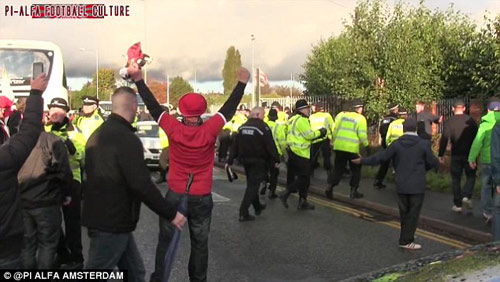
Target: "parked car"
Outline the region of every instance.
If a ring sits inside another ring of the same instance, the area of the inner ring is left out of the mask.
[[[137,123],[137,130],[136,134],[140,139],[142,143],[144,152],[144,159],[146,164],[150,169],[155,170],[159,169],[159,159],[162,149],[160,145],[159,132],[158,133],[159,128],[158,124],[154,121],[142,121]]]

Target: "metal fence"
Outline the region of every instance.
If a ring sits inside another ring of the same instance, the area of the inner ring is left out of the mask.
[[[274,102],[278,102],[283,108],[288,107],[292,110],[294,109],[296,101],[301,99],[305,99],[309,104],[322,103],[328,111],[333,115],[337,114],[344,109],[345,105],[346,105],[347,101],[343,99],[336,96],[328,95],[323,95],[321,96],[300,96],[277,98],[261,98],[260,101],[261,105],[265,103],[269,106]]]
[[[319,103],[323,103],[330,113],[334,116],[346,108],[348,101],[339,97],[330,95],[323,95],[321,96],[301,96],[277,98],[261,98],[260,101],[261,104],[265,103],[270,106],[275,101],[279,103],[284,108],[289,107],[292,111],[297,100],[304,99],[310,104]],[[452,107],[457,99],[443,99],[436,102],[436,116],[443,116],[445,120],[451,117],[453,113]],[[379,120],[368,120],[368,134],[374,135],[378,134]],[[466,105],[468,112],[470,110],[471,98],[467,96],[461,99]],[[438,133],[441,133],[443,128],[443,123],[438,125]],[[416,113],[413,113],[409,116],[416,117]]]

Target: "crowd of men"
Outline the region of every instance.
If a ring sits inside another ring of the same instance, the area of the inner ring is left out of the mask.
[[[416,104],[416,118],[410,117],[407,111],[394,104],[388,106],[389,114],[381,120],[379,128],[382,148],[380,152],[367,158],[361,156],[370,149],[363,103],[358,99],[351,101],[350,108],[341,112],[333,118],[322,103],[313,104],[313,114],[306,100],[297,100],[293,115],[289,116],[280,111],[281,106],[275,102],[270,109],[259,107],[253,109],[248,120],[234,118],[225,125],[226,132],[221,133],[220,140],[227,143],[219,147],[219,161],[226,163],[226,169],[230,168],[236,158],[243,165],[247,179],[247,188],[240,209],[239,221],[250,221],[256,218],[247,211],[252,204],[257,216],[267,207],[260,202],[258,192],[265,193],[267,182],[269,186],[269,199],[276,199],[276,185],[280,161],[286,161],[287,173],[286,189],[279,197],[285,208],[289,208],[288,201],[290,194],[299,192],[298,210],[312,210],[315,206],[307,201],[310,178],[314,176],[314,170],[319,167],[318,158],[321,152],[327,177],[326,198],[333,199],[334,189],[340,182],[344,174],[350,170],[350,199],[358,199],[364,196],[359,190],[362,165],[380,165],[373,186],[377,189],[385,188],[384,180],[391,166],[395,174],[401,223],[400,247],[408,249],[420,249],[421,245],[414,243],[414,237],[426,187],[426,171],[432,169],[437,171],[439,164],[445,165],[444,156],[451,142],[451,154],[450,169],[453,198],[452,211],[471,213],[472,197],[476,175],[477,157],[481,162],[481,203],[486,224],[493,220],[493,235],[495,240],[500,240],[500,185],[495,179],[500,163],[494,157],[496,137],[492,132],[500,117],[500,100],[492,96],[487,103],[487,113],[483,116],[479,125],[466,113],[466,104],[460,100],[454,101],[453,116],[446,120],[431,113],[422,101]],[[431,151],[432,123],[438,124],[443,123],[443,131],[439,142],[438,159]],[[466,181],[462,190],[461,179],[465,171]],[[334,155],[334,166],[330,165],[332,151]],[[226,162],[226,155],[230,146],[229,157]]]
[[[188,223],[191,235],[191,255],[188,269],[190,281],[207,281],[208,253],[208,240],[213,204],[211,192],[216,138],[227,120],[231,120],[241,99],[250,76],[249,71],[242,67],[237,74],[239,81],[229,98],[216,115],[204,122],[200,116],[207,110],[207,102],[201,94],[187,93],[178,101],[182,117],[180,121],[164,107],[160,106],[144,82],[139,65],[132,60],[127,69],[151,115],[168,138],[167,145],[170,155],[167,193],[164,198],[151,179],[151,175],[144,162],[143,145],[135,133],[134,125],[138,118],[136,91],[128,87],[119,87],[112,95],[112,111],[105,121],[99,110],[98,99],[84,96],[82,112],[70,118],[68,102],[62,98],[54,98],[45,105],[48,110],[44,115],[42,94],[47,86],[48,80],[44,73],[32,80],[30,93],[24,110],[17,108],[21,121],[13,123],[15,112],[11,111],[12,101],[8,102],[1,98],[0,123],[2,136],[0,171],[0,269],[96,269],[111,270],[117,267],[128,270],[129,281],[145,281],[145,269],[133,235],[137,224],[142,202],[160,217],[160,230],[155,269],[150,281],[163,281],[165,254],[175,230]],[[190,173],[195,176],[188,195],[188,210],[183,214],[178,211],[179,198],[186,192],[185,187]],[[82,251],[81,226],[87,227],[90,244],[86,263]],[[16,130],[9,130],[9,119]]]
[[[275,102],[269,107],[256,107],[250,110],[239,105],[250,75],[244,67],[237,72],[238,82],[228,100],[214,116],[204,122],[201,117],[207,109],[207,102],[201,94],[187,93],[179,100],[180,120],[159,104],[143,80],[140,66],[132,60],[126,69],[151,114],[139,113],[140,119],[154,119],[160,126],[159,134],[167,141],[161,146],[168,149],[168,177],[164,166],[160,182],[167,176],[168,190],[164,198],[152,181],[144,160],[142,144],[134,132],[134,125],[138,118],[136,91],[128,87],[120,87],[112,94],[112,112],[105,121],[99,110],[98,99],[84,96],[81,113],[70,118],[68,101],[56,97],[46,104],[48,110],[44,115],[42,94],[48,85],[44,74],[32,80],[29,98],[19,100],[15,111],[11,100],[0,96],[0,239],[0,268],[48,269],[53,268],[128,269],[130,281],[144,281],[145,269],[133,235],[138,221],[142,202],[160,217],[160,232],[152,281],[163,280],[165,254],[175,231],[187,223],[191,234],[191,253],[188,270],[191,281],[207,281],[208,241],[213,203],[211,194],[215,144],[219,140],[218,159],[230,168],[236,158],[246,171],[247,187],[239,211],[239,222],[256,220],[249,210],[252,205],[257,216],[267,207],[258,198],[269,189],[269,199],[279,198],[285,208],[289,208],[289,195],[299,193],[298,210],[312,210],[316,207],[307,200],[311,177],[320,165],[318,160],[321,153],[327,176],[326,197],[332,199],[344,173],[350,171],[350,197],[355,200],[364,196],[360,191],[361,165],[380,165],[374,184],[377,189],[385,188],[384,179],[392,164],[395,173],[401,221],[400,247],[413,250],[422,248],[413,240],[426,188],[426,171],[437,168],[442,162],[449,143],[451,143],[452,211],[459,212],[470,209],[479,157],[481,165],[481,202],[486,222],[493,222],[493,240],[500,240],[500,112],[500,99],[491,98],[479,125],[467,115],[464,101],[456,101],[453,107],[453,116],[444,122],[437,158],[431,151],[431,124],[443,122],[443,118],[431,114],[420,101],[416,106],[417,118],[412,118],[396,104],[389,106],[389,115],[381,121],[380,131],[382,150],[373,156],[362,156],[369,143],[363,102],[358,99],[352,100],[349,108],[333,117],[321,103],[310,106],[306,100],[297,100],[293,114]],[[280,164],[284,160],[287,166],[287,187],[280,195],[276,193]],[[90,240],[88,260],[84,263],[81,233],[81,225],[87,227]],[[189,209],[181,214],[177,209],[180,199],[187,193]],[[194,180],[188,192],[186,186],[190,174],[194,174]],[[462,190],[461,179],[465,170],[466,182]],[[334,152],[333,167],[330,159]]]

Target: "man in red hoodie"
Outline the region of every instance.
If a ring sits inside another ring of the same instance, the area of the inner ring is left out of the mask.
[[[187,217],[190,231],[191,243],[191,254],[189,262],[189,271],[190,281],[207,281],[208,253],[208,234],[210,229],[211,215],[213,204],[211,193],[212,187],[212,178],[216,139],[224,124],[232,118],[241,99],[250,76],[249,70],[240,67],[237,76],[239,81],[228,99],[219,111],[211,118],[204,122],[201,118],[207,107],[207,103],[204,97],[197,93],[186,93],[179,101],[179,108],[183,117],[182,123],[163,110],[143,80],[141,70],[137,63],[130,61],[127,71],[130,77],[135,83],[139,93],[151,114],[166,133],[170,141],[168,182],[169,190],[165,197],[169,204],[178,205],[179,197],[184,193],[190,172],[194,174],[194,180],[189,192]],[[161,281],[163,272],[164,257],[173,234],[175,227],[165,220],[160,219],[160,231],[156,257],[155,269],[150,281]]]

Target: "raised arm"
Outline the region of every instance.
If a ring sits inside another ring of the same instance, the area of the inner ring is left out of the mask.
[[[30,95],[27,100],[26,105],[26,109],[24,115],[24,119],[21,125],[19,132],[11,138],[10,138],[8,142],[0,146],[0,170],[9,169],[20,169],[23,164],[28,157],[36,143],[42,130],[43,99],[40,97],[47,86],[48,80],[44,73],[42,74],[32,81]]]
[[[137,87],[139,94],[144,102],[149,111],[155,120],[158,121],[161,115],[164,111],[150,90],[146,85],[142,77],[142,72],[138,64],[134,62],[130,62],[129,67],[128,65],[127,71],[130,76],[135,83]]]
[[[250,76],[249,71],[245,68],[241,67],[238,71],[238,82],[227,101],[224,104],[219,111],[225,118],[227,122],[232,118],[235,112],[237,107],[241,100],[244,93],[244,90],[249,80]]]

